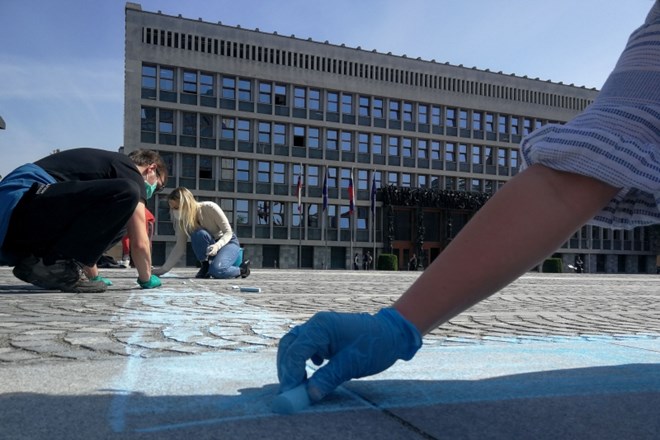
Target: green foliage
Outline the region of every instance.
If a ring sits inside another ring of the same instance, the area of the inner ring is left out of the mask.
[[[563,273],[563,263],[561,258],[549,258],[544,261],[542,268],[542,272],[547,273]]]
[[[393,254],[380,254],[378,258],[377,265],[377,270],[381,270],[398,271],[398,259],[397,255]]]

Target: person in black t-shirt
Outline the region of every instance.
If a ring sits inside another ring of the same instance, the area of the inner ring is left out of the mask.
[[[22,280],[40,287],[71,292],[103,292],[109,281],[99,276],[96,260],[127,232],[131,243],[131,251],[138,274],[138,282],[142,288],[160,287],[160,279],[151,273],[151,250],[145,227],[145,204],[147,199],[167,183],[167,167],[158,153],[150,150],[135,150],[127,156],[119,153],[89,148],[81,148],[59,152],[18,168],[0,182],[0,264],[14,265],[13,274]],[[81,270],[86,276],[86,280],[81,275]]]

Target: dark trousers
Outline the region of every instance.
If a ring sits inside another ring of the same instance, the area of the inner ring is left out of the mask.
[[[72,259],[89,266],[94,265],[98,259],[117,237],[121,238],[122,232],[140,200],[140,189],[135,181],[127,179],[107,179],[101,180],[62,182],[45,186],[35,184],[20,200],[12,214],[3,247],[18,257],[25,257],[32,255],[43,258],[46,265],[60,258]]]

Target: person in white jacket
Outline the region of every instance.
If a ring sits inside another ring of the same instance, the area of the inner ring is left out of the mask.
[[[175,246],[163,265],[159,268],[154,268],[153,273],[160,275],[169,272],[185,253],[187,238],[191,239],[192,247],[196,257],[201,263],[201,268],[195,278],[211,278],[224,279],[241,277],[246,278],[250,273],[249,260],[244,261],[238,267],[234,265],[239,255],[240,245],[225,214],[218,204],[208,201],[197,202],[193,195],[187,188],[178,187],[169,194],[168,199],[170,214],[174,224],[176,240]]]

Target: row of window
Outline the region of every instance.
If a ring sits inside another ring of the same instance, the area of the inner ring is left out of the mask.
[[[570,240],[579,240],[585,243],[584,247],[589,248],[588,244],[594,241],[607,240],[624,240],[645,241],[645,236],[651,231],[647,228],[641,227],[629,230],[611,229],[589,225],[585,225],[574,233]]]
[[[296,187],[299,175],[303,186],[302,195],[312,197],[321,195],[321,189],[325,184],[329,190],[329,198],[338,198],[341,194],[332,191],[338,189],[347,190],[352,179],[353,186],[358,192],[358,199],[368,200],[373,181],[376,188],[389,185],[404,187],[433,188],[449,190],[494,193],[506,180],[501,180],[435,175],[427,173],[414,173],[328,166],[245,159],[223,158],[201,155],[160,152],[168,167],[169,173],[172,177],[168,180],[168,187],[185,186],[191,189],[214,191],[237,192],[288,195],[297,196]]]
[[[304,203],[299,211],[297,202],[250,199],[233,199],[223,198],[218,202],[231,224],[238,228],[249,225],[281,227],[285,228],[289,226],[300,227],[302,220],[310,228],[319,228],[321,224],[321,215],[325,215],[327,220],[325,224],[329,229],[348,229],[350,226],[349,205],[328,204],[324,212],[322,203]],[[164,199],[159,204],[159,224],[158,235],[175,235],[169,216],[169,207]],[[365,231],[370,223],[370,207],[356,207],[353,216],[356,229]],[[201,196],[199,200],[205,200]]]
[[[323,120],[325,111],[325,120],[334,121],[330,115],[335,115],[334,122],[346,122],[354,124],[379,126],[378,120],[383,129],[387,125],[391,128],[421,130],[432,127],[444,127],[456,130],[455,134],[459,135],[459,130],[471,130],[493,133],[516,135],[525,135],[543,125],[543,121],[535,118],[425,103],[328,90],[288,84],[222,75],[218,78],[213,74],[162,66],[145,64],[142,68],[142,98],[154,99],[158,96],[161,100],[201,106],[217,107],[216,92],[216,83],[221,84],[221,107],[235,110],[237,100],[240,109],[254,111],[253,103],[258,102],[258,112],[273,114],[272,106],[287,108],[293,106],[294,117],[297,110],[302,110],[301,117]],[[193,100],[187,99],[190,94],[199,94],[208,99],[197,100],[197,95]],[[250,103],[249,109],[239,103]],[[177,101],[177,90],[182,94]],[[177,83],[177,74],[183,79]],[[361,124],[364,117],[368,123]]]
[[[517,148],[499,147],[451,142],[422,138],[343,130],[219,116],[217,129],[214,115],[209,115],[148,107],[141,107],[141,121],[142,141],[156,143],[156,129],[161,136],[157,143],[176,145],[174,117],[180,121],[179,145],[194,147],[198,146],[215,149],[216,144],[214,136],[219,133],[220,140],[229,141],[229,145],[233,151],[234,141],[251,144],[255,139],[259,146],[269,145],[297,147],[311,149],[324,149],[334,151],[351,152],[370,155],[437,160],[462,164],[476,164],[506,166],[516,169],[519,165],[519,152]]]
[[[592,100],[557,94],[530,90],[496,84],[437,75],[409,70],[297,52],[202,36],[148,27],[143,27],[142,32],[142,42],[144,43],[217,55],[296,68],[349,76],[444,91],[558,107],[580,111],[590,104]]]
[[[199,199],[216,201],[222,208],[233,227],[246,232],[254,225],[261,234],[260,228],[267,228],[264,236],[258,238],[288,238],[287,229],[304,227],[307,231],[306,239],[320,239],[321,233],[320,228],[347,230],[354,225],[357,231],[367,231],[374,227],[380,228],[378,221],[374,222],[368,206],[357,206],[353,214],[349,214],[349,204],[327,204],[324,210],[322,202],[314,203],[306,203],[299,209],[297,202],[259,199],[235,199],[223,198],[219,199],[199,197]],[[645,237],[645,228],[638,228],[627,231],[591,227],[591,234],[586,234],[586,226],[579,231],[561,248],[605,250],[626,250],[645,251],[649,249]],[[455,235],[458,231],[444,231],[444,235],[439,233],[446,225],[439,221],[439,212],[435,210],[426,210],[424,218],[427,241],[438,241],[447,234]],[[409,210],[396,210],[396,234],[402,240],[409,240],[413,233],[411,226],[414,222]],[[174,235],[169,214],[169,206],[165,199],[160,199],[158,205],[158,235]],[[452,214],[453,226],[449,229],[458,229],[468,220],[460,221],[461,212]],[[273,230],[272,236],[270,230],[271,226]],[[298,230],[296,238],[300,237]],[[381,214],[378,210],[379,221]],[[312,233],[315,228],[316,236]]]

